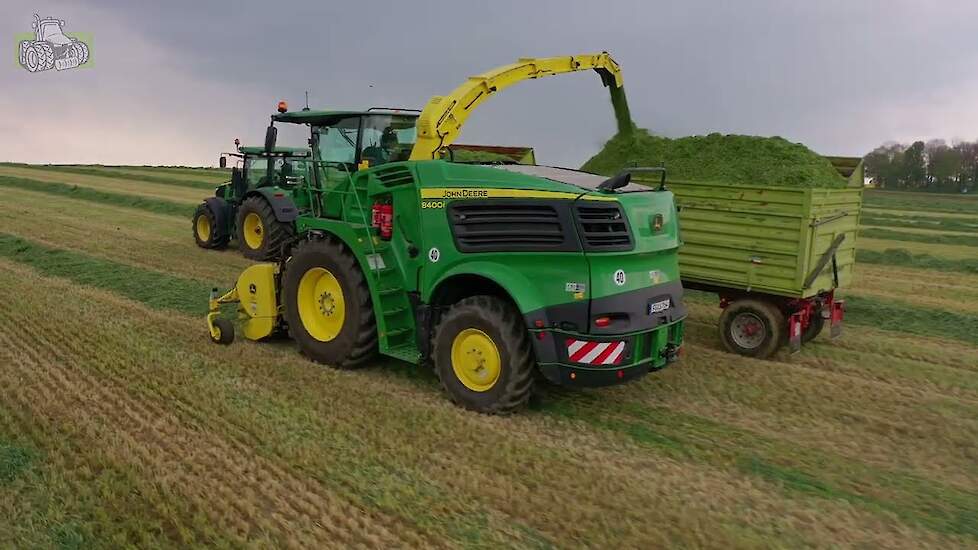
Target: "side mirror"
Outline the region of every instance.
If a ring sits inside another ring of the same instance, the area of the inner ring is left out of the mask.
[[[630,172],[624,172],[606,180],[600,184],[599,183],[598,189],[603,191],[608,192],[624,187],[630,182],[631,176]]]
[[[222,155],[219,160],[219,167],[223,169],[227,167],[227,157],[226,157]]]
[[[266,153],[271,153],[274,149],[276,145],[277,139],[277,128],[273,125],[269,125],[266,131],[265,142],[265,149]]]

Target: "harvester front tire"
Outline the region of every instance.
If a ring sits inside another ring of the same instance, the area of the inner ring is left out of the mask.
[[[234,328],[233,324],[230,320],[222,318],[215,318],[213,323],[218,332],[217,338],[213,333],[211,336],[212,341],[218,344],[225,345],[230,345],[234,340]]]
[[[192,228],[196,244],[201,248],[210,249],[219,249],[224,247],[228,244],[229,237],[217,223],[217,217],[210,207],[207,203],[202,203],[197,208],[193,217]]]
[[[282,291],[286,320],[291,337],[296,341],[302,353],[314,361],[342,369],[352,369],[364,366],[374,358],[377,352],[378,339],[375,316],[369,290],[363,274],[355,258],[340,241],[328,237],[322,240],[305,241],[296,247],[284,270]],[[328,309],[342,307],[343,318],[335,334],[324,334],[316,323],[324,319],[316,319],[317,311],[325,317],[328,312],[317,307],[325,304]],[[336,296],[317,296],[316,292],[329,287],[340,290],[339,301]],[[329,284],[319,285],[313,280],[317,276],[330,278]],[[307,295],[311,287],[314,295]],[[319,304],[310,301],[318,298]]]
[[[785,315],[777,305],[766,301],[750,299],[735,300],[725,308],[719,319],[720,338],[726,350],[740,355],[762,359],[770,357],[785,343],[787,335],[787,321]]]
[[[435,370],[444,388],[456,404],[471,410],[488,414],[507,414],[524,407],[530,400],[534,383],[535,361],[523,319],[510,303],[497,297],[481,295],[464,299],[453,305],[440,318],[432,340],[432,354]]]
[[[284,223],[277,220],[270,204],[263,197],[253,196],[244,200],[238,209],[236,223],[238,246],[244,256],[250,259],[258,261],[274,261],[281,255],[283,245],[294,237],[294,229],[291,223]],[[251,216],[257,217],[259,224],[247,223]]]

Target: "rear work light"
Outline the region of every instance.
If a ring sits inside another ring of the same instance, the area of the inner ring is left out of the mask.
[[[380,238],[384,240],[390,240],[392,236],[393,226],[393,205],[389,203],[374,203],[372,207],[372,226],[378,229]]]

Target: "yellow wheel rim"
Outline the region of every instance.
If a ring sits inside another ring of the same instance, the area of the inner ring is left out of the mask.
[[[456,376],[463,385],[472,391],[483,392],[490,390],[497,382],[501,372],[501,362],[499,352],[493,340],[481,330],[470,328],[458,333],[454,339],[451,350],[452,366]]]
[[[197,235],[200,241],[207,242],[210,240],[211,230],[211,226],[208,218],[203,214],[198,217],[195,226]]]
[[[243,223],[243,231],[244,239],[248,247],[254,250],[261,249],[264,239],[264,228],[261,217],[256,212],[250,212],[245,217]]]
[[[338,281],[333,274],[324,268],[317,267],[308,270],[302,277],[298,286],[297,301],[300,319],[304,327],[311,336],[317,340],[324,342],[330,341],[337,337],[342,330],[345,318],[345,302],[342,289]]]

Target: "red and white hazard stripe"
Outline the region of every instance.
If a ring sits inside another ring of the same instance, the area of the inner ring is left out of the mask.
[[[625,341],[609,342],[597,342],[580,340],[569,338],[566,341],[567,353],[570,361],[583,364],[598,365],[616,365],[620,363],[624,355],[625,345]]]

